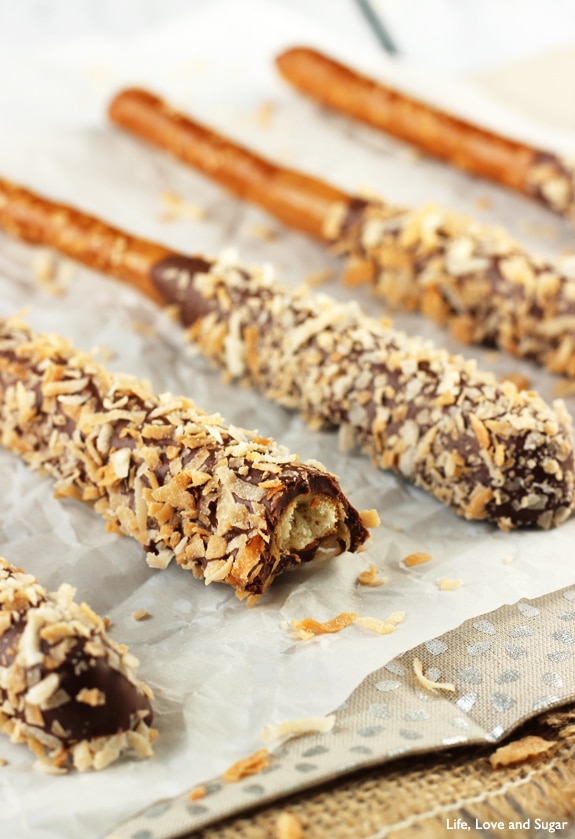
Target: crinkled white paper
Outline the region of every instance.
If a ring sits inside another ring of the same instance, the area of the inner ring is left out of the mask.
[[[9,762],[0,769],[0,835],[17,839],[87,839],[157,799],[175,795],[257,749],[260,729],[267,723],[330,712],[372,671],[407,649],[456,627],[465,619],[524,597],[535,597],[573,583],[572,555],[575,520],[550,533],[502,533],[484,525],[463,522],[428,496],[371,467],[366,459],[338,454],[335,434],[308,432],[299,419],[250,392],[221,384],[218,375],[189,350],[178,327],[136,292],[78,267],[64,296],[49,295],[33,276],[33,249],[0,236],[0,316],[27,309],[31,326],[70,337],[80,349],[99,348],[110,367],[150,379],[157,389],[186,394],[207,410],[221,412],[227,420],[275,437],[306,458],[316,458],[336,472],[356,507],[377,507],[383,522],[367,552],[284,575],[254,609],[246,609],[224,585],[206,587],[178,568],[149,570],[137,544],[105,532],[104,524],[89,507],[53,499],[50,482],[33,474],[14,456],[0,451],[2,482],[0,524],[1,552],[53,589],[65,581],[77,586],[79,596],[112,620],[114,637],[128,644],[142,662],[141,676],[154,687],[158,736],[152,761],[120,763],[101,773],[47,777],[32,771],[33,757],[26,748],[0,741],[0,756]],[[294,283],[328,266],[337,272],[334,281],[323,288],[345,299],[353,293],[337,283],[342,267],[321,246],[285,229],[262,212],[235,201],[215,185],[107,124],[104,107],[115,90],[133,83],[148,86],[195,115],[271,157],[327,179],[350,191],[368,187],[393,201],[417,205],[433,200],[505,226],[535,250],[555,253],[573,244],[572,231],[533,204],[433,162],[418,160],[398,143],[322,111],[286,87],[273,68],[272,57],[290,43],[314,43],[391,79],[404,79],[408,88],[525,136],[552,138],[552,132],[504,112],[472,90],[398,66],[394,67],[379,53],[332,41],[306,21],[254,0],[240,4],[220,0],[173,24],[131,42],[90,44],[41,53],[0,55],[0,173],[128,229],[188,252],[215,254],[234,244],[243,262],[273,262],[284,281]],[[323,620],[348,610],[379,618],[403,610],[406,621],[391,635],[377,636],[358,626],[308,642],[293,639],[285,623],[308,616]],[[481,364],[505,373],[522,371],[549,400],[560,381],[525,364],[486,352],[476,352]],[[205,220],[166,220],[161,195],[168,190],[205,212]],[[395,318],[396,324],[447,343],[446,335],[415,315]],[[356,577],[373,562],[388,583],[380,588],[357,587]],[[400,559],[418,550],[431,554],[431,562],[407,570]],[[362,289],[355,292],[374,315],[384,314],[384,306]],[[456,591],[439,591],[438,578],[462,580]],[[131,615],[144,608],[152,617],[137,623]],[[477,205],[488,197],[490,210]]]

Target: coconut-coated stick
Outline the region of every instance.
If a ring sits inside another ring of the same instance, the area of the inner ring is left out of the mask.
[[[395,207],[378,200],[365,200],[337,190],[316,179],[284,170],[172,109],[162,99],[146,91],[131,89],[120,92],[109,106],[111,120],[141,138],[163,148],[242,197],[259,204],[284,221],[292,217],[294,226],[332,244],[336,250],[369,266],[375,292],[396,307],[419,311],[448,327],[455,337],[465,343],[497,346],[517,356],[532,360],[556,373],[575,377],[575,259],[549,262],[526,251],[500,228],[489,228],[433,205],[417,209]],[[269,166],[269,191],[264,176]]]
[[[465,518],[490,521],[504,530],[525,526],[550,528],[568,519],[573,506],[575,481],[570,418],[560,402],[552,409],[536,393],[520,391],[510,383],[499,384],[492,374],[479,372],[474,363],[406,335],[363,314],[357,305],[337,303],[326,296],[286,289],[270,277],[267,269],[247,268],[237,264],[170,252],[113,228],[70,207],[58,206],[22,188],[7,189],[0,181],[0,224],[22,239],[58,248],[66,242],[65,252],[93,268],[106,264],[111,275],[137,285],[133,272],[124,270],[134,251],[140,256],[139,270],[144,276],[141,290],[175,309],[190,339],[231,379],[236,379],[289,409],[299,411],[311,427],[338,427],[343,448],[359,447],[377,467],[392,471],[421,488]],[[196,543],[178,553],[178,561],[208,579],[225,579],[243,592],[259,593],[282,566],[266,566],[266,579],[262,581],[257,556],[248,556],[239,568],[215,552],[217,538],[207,551],[217,564],[203,560]],[[25,334],[7,332],[6,363],[13,387],[28,368],[13,356],[36,347]],[[149,540],[141,521],[126,514],[124,525],[144,544],[156,565],[170,561],[171,549]],[[4,441],[13,439],[20,450],[21,401],[15,389],[13,411],[5,420]],[[365,540],[366,530],[348,507],[347,527],[356,548]],[[119,489],[112,494],[116,506],[125,505],[124,481],[119,479]],[[33,435],[28,446],[30,458],[45,458]],[[278,498],[272,475],[262,486],[272,500]],[[138,492],[127,491],[130,506],[148,486],[140,483]],[[101,252],[94,256],[92,230],[98,230]],[[183,504],[181,492],[170,489],[172,504]],[[74,234],[73,248],[64,234],[68,219]],[[309,505],[310,528],[319,506]],[[39,386],[34,373],[29,387],[32,393]],[[123,464],[127,449],[113,456]],[[230,445],[230,454],[250,447]],[[27,222],[27,206],[31,206],[33,224]],[[52,439],[51,427],[46,426],[46,439]],[[17,216],[18,226],[5,223]],[[151,457],[144,444],[142,457]],[[142,433],[134,426],[134,440]],[[34,421],[31,430],[44,428]],[[45,354],[41,340],[37,352]],[[257,545],[252,539],[246,549]]]

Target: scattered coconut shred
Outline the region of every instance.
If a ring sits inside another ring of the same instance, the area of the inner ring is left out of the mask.
[[[456,689],[454,684],[445,682],[443,683],[434,681],[425,676],[423,672],[423,666],[421,660],[417,658],[414,658],[413,665],[414,672],[421,686],[430,691],[434,692],[442,690],[451,692],[455,692]]]
[[[269,724],[265,726],[260,735],[260,739],[264,742],[272,742],[287,737],[295,737],[313,733],[328,733],[333,729],[335,722],[335,715],[332,714],[327,716],[302,718],[283,722],[278,724]]]
[[[418,566],[430,562],[432,558],[430,554],[423,552],[416,552],[411,554],[410,554],[403,558],[402,563],[404,566],[409,568]]]
[[[161,221],[169,222],[183,219],[187,219],[195,221],[203,221],[206,217],[206,210],[200,206],[186,202],[181,196],[174,192],[168,191],[164,191],[159,197],[164,209],[160,217]]]
[[[369,587],[377,587],[383,585],[387,582],[387,579],[378,575],[378,569],[374,564],[370,564],[368,569],[359,574],[357,580],[358,584]]]
[[[295,814],[288,811],[283,811],[277,816],[275,834],[275,839],[303,839],[304,834],[301,823]]]
[[[203,785],[199,785],[192,788],[188,794],[188,800],[193,801],[201,800],[203,798],[207,795],[207,788]]]
[[[557,744],[557,741],[550,741],[535,735],[530,735],[500,747],[489,758],[492,769],[501,766],[506,766],[525,761],[530,758],[545,754],[552,750]]]
[[[297,638],[301,640],[310,640],[318,635],[335,633],[355,623],[370,631],[380,634],[390,634],[405,618],[405,612],[393,612],[386,620],[367,616],[359,616],[354,612],[343,612],[328,621],[320,622],[310,618],[291,621],[291,626]]]
[[[271,755],[267,748],[263,748],[258,750],[248,757],[240,759],[229,767],[222,775],[223,780],[229,783],[234,783],[245,777],[256,774],[269,767]]]
[[[454,579],[446,577],[442,577],[437,579],[437,585],[440,591],[451,591],[455,590],[459,588],[463,585],[463,580],[459,579]]]
[[[36,248],[33,253],[32,260],[32,271],[35,279],[42,291],[55,296],[64,295],[76,271],[76,265],[72,261],[60,258],[51,250],[47,248]]]

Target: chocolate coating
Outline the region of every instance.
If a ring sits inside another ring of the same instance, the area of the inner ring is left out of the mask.
[[[0,418],[4,427],[3,444],[21,453],[31,465],[56,478],[59,493],[91,501],[116,529],[135,537],[145,549],[150,566],[164,568],[173,559],[207,581],[227,581],[240,595],[261,594],[282,570],[314,558],[322,547],[356,551],[369,536],[359,514],[344,495],[334,477],[317,465],[306,464],[270,439],[224,424],[220,416],[208,416],[187,399],[154,395],[148,385],[129,377],[111,375],[95,362],[77,354],[62,340],[34,335],[21,323],[8,322],[0,330]],[[168,270],[178,289],[178,269],[170,263]],[[192,270],[203,270],[205,263],[192,260]],[[23,392],[30,410],[21,411]]]
[[[500,385],[491,374],[479,372],[474,363],[447,354],[416,338],[410,338],[362,314],[357,307],[301,292],[290,292],[260,272],[220,263],[198,271],[194,260],[179,259],[174,263],[156,266],[156,277],[164,273],[165,294],[177,287],[181,300],[188,299],[182,317],[192,341],[231,378],[238,378],[286,407],[299,410],[312,427],[338,427],[382,468],[391,469],[420,486],[467,518],[489,520],[506,530],[516,527],[551,527],[567,519],[574,504],[575,478],[569,416],[558,402],[555,412],[534,393],[520,392],[513,384]],[[359,202],[347,232],[362,221],[365,206]]]
[[[34,578],[0,559],[0,729],[16,742],[26,741],[50,764],[59,768],[73,763],[78,769],[101,768],[116,759],[122,752],[134,749],[144,758],[150,755],[151,724],[153,716],[149,689],[135,678],[136,660],[106,634],[103,621],[88,607],[73,600],[74,590],[64,584],[56,593],[48,593]]]

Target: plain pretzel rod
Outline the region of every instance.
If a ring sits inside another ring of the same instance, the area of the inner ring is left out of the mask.
[[[557,373],[575,377],[575,259],[571,257],[556,263],[547,262],[525,251],[502,230],[489,228],[432,205],[419,209],[398,208],[377,200],[367,200],[346,194],[314,178],[282,168],[178,112],[152,93],[132,88],[117,95],[108,109],[113,122],[172,154],[245,199],[262,206],[278,218],[333,245],[336,250],[364,266],[363,277],[371,279],[375,291],[393,306],[417,310],[449,328],[453,335],[464,343],[491,345],[536,362]]]
[[[410,143],[427,154],[440,158],[469,173],[489,179],[537,200],[549,209],[573,222],[575,218],[575,163],[549,150],[542,150],[478,126],[409,96],[377,80],[368,77],[314,49],[295,46],[277,57],[276,64],[283,77],[300,91],[328,107]]]
[[[134,131],[152,143],[169,151],[181,160],[222,184],[240,198],[259,204],[286,224],[319,238],[324,238],[323,226],[325,217],[334,203],[348,201],[347,195],[334,187],[294,170],[282,167],[255,154],[222,135],[178,112],[154,95],[142,90],[130,90],[118,97],[110,106],[110,117],[119,124]]]
[[[490,521],[505,530],[523,526],[552,527],[568,519],[574,504],[575,479],[570,419],[561,401],[551,408],[536,394],[477,370],[476,364],[397,331],[363,314],[357,305],[284,288],[264,269],[180,254],[129,235],[75,209],[43,199],[21,187],[0,180],[0,226],[24,241],[49,246],[135,286],[176,312],[189,337],[226,376],[254,388],[281,405],[300,412],[311,428],[338,427],[342,449],[360,448],[379,468],[390,470],[418,486],[465,518]],[[219,528],[204,557],[198,535],[178,543],[191,511],[180,475],[147,499],[156,479],[152,470],[133,469],[159,460],[153,443],[142,439],[131,456],[117,435],[101,441],[102,411],[82,414],[75,420],[91,433],[97,447],[114,445],[112,460],[118,464],[118,481],[104,469],[105,484],[92,480],[92,468],[81,471],[89,485],[69,483],[78,472],[75,462],[54,460],[47,445],[72,432],[49,407],[71,411],[57,399],[61,382],[48,381],[48,399],[40,417],[23,409],[23,391],[31,397],[41,389],[39,360],[51,358],[73,377],[81,377],[75,397],[99,389],[107,374],[77,359],[70,348],[30,337],[25,328],[8,324],[0,357],[0,416],[4,443],[25,454],[32,464],[50,469],[59,480],[60,491],[98,500],[105,514],[141,541],[156,565],[166,564],[175,550],[177,561],[207,579],[226,580],[241,593],[263,591],[293,553],[306,560],[315,551],[302,542],[279,556],[255,538],[243,546],[238,564],[219,535],[230,515],[240,531],[254,517],[228,503],[216,506],[223,519],[205,519]],[[277,534],[268,528],[269,545],[281,544],[283,514],[282,474],[303,471],[272,447],[266,458],[263,441],[229,440],[230,433],[212,419],[195,419],[203,428],[208,463],[218,456],[223,465],[200,468],[200,478],[189,485],[202,490],[193,503],[201,510],[209,501],[205,472],[217,472],[212,494],[246,499],[248,509],[257,493],[269,521],[278,520]],[[360,518],[341,498],[331,476],[321,473],[312,478],[328,507],[334,495],[343,513],[331,528],[320,520],[321,503],[302,504],[304,522],[329,536],[333,529],[347,547],[358,549],[368,534],[364,527],[376,523],[372,514]],[[157,412],[162,407],[150,394],[144,403],[129,381],[124,388],[134,403],[131,437],[136,441],[149,432],[137,425],[137,415]],[[254,457],[269,464],[270,477],[247,490],[240,477]],[[164,515],[163,501],[178,508],[176,524],[145,530],[151,516]],[[154,511],[143,516],[142,492]],[[174,405],[174,429],[185,411]],[[95,447],[87,443],[80,456],[88,457]],[[166,447],[167,431],[163,431],[157,446]],[[291,519],[287,517],[284,540],[288,539]],[[286,485],[288,501],[294,492]]]

